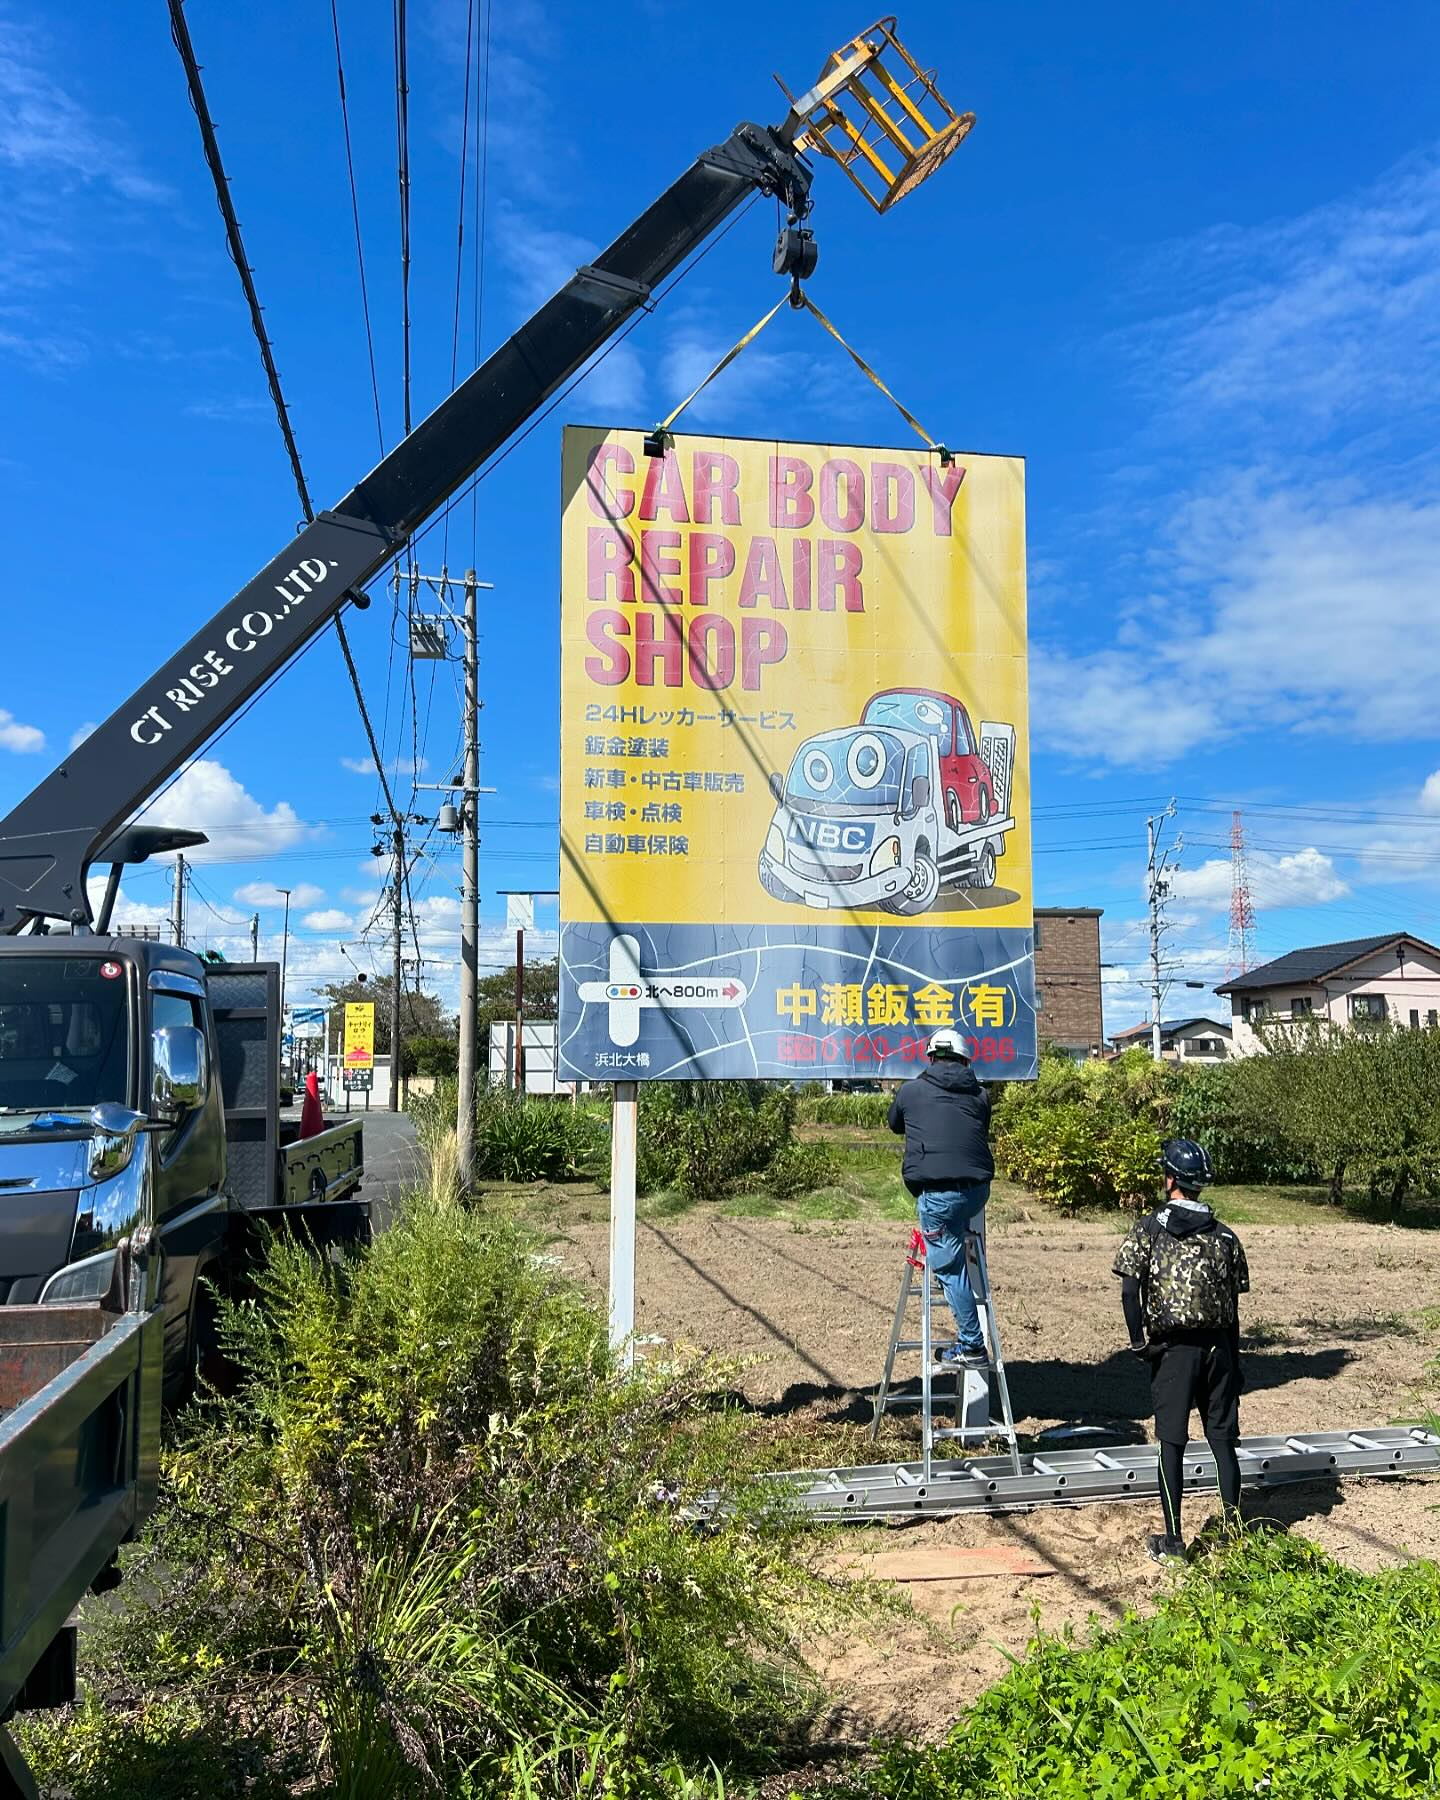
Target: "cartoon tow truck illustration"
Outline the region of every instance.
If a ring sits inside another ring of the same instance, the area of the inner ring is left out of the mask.
[[[878,907],[903,915],[923,914],[932,908],[943,890],[993,888],[1007,833],[1015,828],[1009,810],[1016,733],[1012,725],[981,722],[978,741],[963,702],[938,690],[886,689],[867,701],[860,723],[816,734],[798,747],[785,778],[770,777],[776,806],[759,861],[759,882],[771,897],[820,909]]]

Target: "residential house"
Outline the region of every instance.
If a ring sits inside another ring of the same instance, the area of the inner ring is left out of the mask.
[[[1221,1062],[1231,1054],[1232,1040],[1231,1024],[1206,1016],[1198,1016],[1176,1021],[1161,1021],[1161,1055],[1163,1060],[1187,1062]],[[1152,1043],[1152,1026],[1148,1021],[1112,1035],[1111,1042],[1117,1052],[1137,1046],[1150,1050]]]
[[[1079,1061],[1102,1055],[1104,1048],[1101,988],[1099,923],[1103,909],[1084,907],[1037,907],[1034,912],[1035,978],[1040,1044],[1060,1048]]]
[[[1416,1029],[1440,1023],[1440,949],[1409,934],[1386,934],[1299,949],[1220,984],[1216,991],[1231,998],[1234,1053],[1247,1055],[1263,1048],[1254,1026],[1265,1021],[1286,1023],[1317,1019],[1339,1026],[1364,1025],[1386,1021]]]

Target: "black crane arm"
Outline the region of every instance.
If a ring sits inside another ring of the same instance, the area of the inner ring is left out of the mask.
[[[85,875],[99,848],[349,601],[367,604],[360,592],[424,521],[512,436],[638,309],[651,303],[654,290],[750,193],[776,193],[794,215],[804,215],[811,175],[782,130],[741,123],[725,143],[705,153],[594,262],[578,272],[334,507],[316,518],[0,822],[0,935],[13,934],[34,918],[57,918],[83,930],[92,924]]]

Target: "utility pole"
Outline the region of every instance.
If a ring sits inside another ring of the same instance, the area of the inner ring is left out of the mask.
[[[1174,816],[1176,808],[1173,798],[1162,815],[1147,817],[1147,892],[1149,919],[1150,960],[1151,1042],[1153,1061],[1162,1061],[1162,1029],[1161,1025],[1162,991],[1161,937],[1164,927],[1162,912],[1170,887],[1167,875],[1171,854],[1179,854],[1182,844],[1178,838],[1172,850],[1160,851],[1160,833],[1166,820]]]
[[[258,962],[258,949],[260,916],[258,912],[253,913],[250,923],[250,936],[252,948],[252,964]]]
[[[524,930],[523,926],[516,929],[515,1005],[514,1085],[517,1095],[523,1096],[525,1089],[525,1066],[523,1037],[524,1021]]]
[[[478,625],[478,583],[474,568],[466,570],[464,586],[463,638],[464,694],[464,795],[462,805],[461,956],[458,1060],[457,1137],[459,1175],[462,1188],[469,1188],[473,1167],[478,1041],[479,838],[478,822],[479,756]]]
[[[185,947],[185,929],[184,906],[185,886],[187,877],[184,853],[177,853],[174,874],[174,894],[173,921],[174,939],[177,947]]]
[[[389,1111],[398,1113],[400,1102],[400,1077],[402,1061],[401,1017],[401,1001],[403,986],[403,966],[402,957],[405,862],[405,839],[403,825],[396,824],[393,834],[394,873],[393,946],[393,979],[391,1001],[391,1054]]]
[[[1152,816],[1147,819],[1148,856],[1147,861],[1151,982],[1150,986],[1152,1058],[1157,1064],[1162,1057],[1160,942],[1160,905],[1163,889],[1157,873],[1157,820]]]
[[[460,781],[436,784],[415,782],[415,786],[453,794],[460,788],[460,807],[450,800],[441,806],[437,822],[439,831],[462,838],[461,900],[461,961],[457,1072],[457,1148],[460,1185],[467,1186],[473,1175],[475,1092],[478,1074],[479,804],[481,794],[495,791],[479,784],[478,593],[493,584],[479,581],[473,568],[466,571],[463,583],[463,609],[458,618],[447,605],[452,587],[459,585],[444,566],[437,577],[410,572],[410,656],[417,660],[449,660],[448,624],[458,624],[462,634],[464,767]],[[421,614],[415,605],[421,583],[434,594],[442,609],[438,614]]]
[[[275,890],[284,896],[284,919],[282,941],[282,954],[280,988],[280,995],[282,1026],[285,1013],[286,978],[288,958],[288,930],[291,894],[292,890],[283,888]]]

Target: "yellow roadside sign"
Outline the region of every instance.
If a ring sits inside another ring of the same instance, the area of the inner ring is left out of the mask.
[[[346,1070],[372,1070],[374,1065],[375,1005],[371,1002],[346,1004],[344,1018],[344,1044],[343,1061]]]

